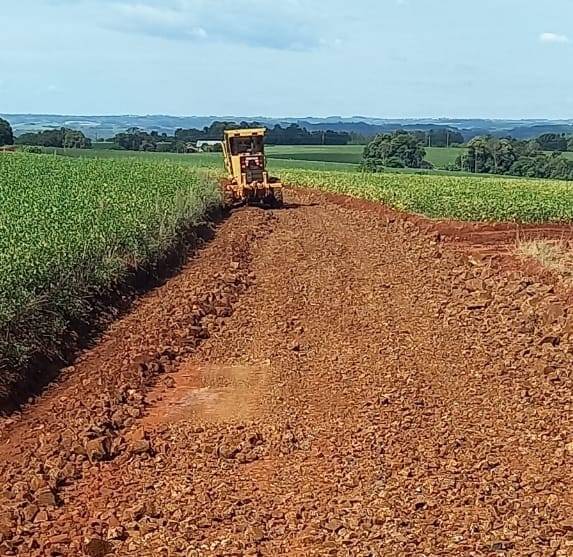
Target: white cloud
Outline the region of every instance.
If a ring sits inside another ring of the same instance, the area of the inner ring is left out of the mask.
[[[114,28],[164,38],[198,40],[207,38],[208,34],[205,29],[195,23],[184,13],[169,7],[158,7],[142,3],[129,3],[125,2],[112,6],[114,14],[113,20],[109,25]]]
[[[559,43],[561,44],[570,42],[569,38],[566,35],[549,32],[544,32],[539,36],[539,40],[543,43]]]
[[[319,46],[320,42],[311,22],[305,15],[304,5],[298,0],[283,0],[279,3],[273,0],[99,0],[106,3],[106,19],[100,22],[105,26],[117,30],[171,40],[212,41],[243,44],[253,47],[262,47],[280,50],[309,50]],[[96,0],[75,0],[93,5]],[[70,0],[50,0],[61,2]]]

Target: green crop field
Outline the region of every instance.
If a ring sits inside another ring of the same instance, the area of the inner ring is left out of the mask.
[[[96,149],[77,149],[45,148],[43,152],[56,156],[60,155],[74,158],[97,159],[129,159],[153,162],[160,162],[167,161],[179,164],[203,168],[210,168],[223,170],[224,164],[222,155],[218,153],[193,153],[187,154],[165,153]],[[287,159],[278,159],[268,155],[268,162],[270,170],[288,169],[295,168],[321,170],[355,171],[359,168],[354,164],[313,160]]]
[[[294,161],[317,161],[335,163],[342,163],[358,165],[361,163],[364,145],[348,145],[334,146],[271,146],[267,148],[267,156],[271,159],[280,159]],[[436,169],[444,169],[449,165],[454,163],[457,157],[466,150],[460,147],[441,148],[431,147],[426,147],[426,159],[433,164]]]
[[[436,169],[444,169],[455,162],[458,156],[464,153],[466,149],[462,147],[452,147],[446,148],[430,147],[426,147],[426,159],[433,164]]]
[[[60,155],[73,158],[92,159],[127,159],[151,162],[171,162],[183,165],[188,165],[200,167],[220,168],[223,165],[222,156],[216,153],[195,153],[189,154],[165,153],[104,149],[74,149],[52,148],[43,148],[44,153],[51,154],[55,156]]]
[[[334,146],[271,146],[267,148],[267,156],[271,159],[279,159],[309,161],[316,161],[351,164],[358,165],[361,163],[364,145],[348,145]],[[441,148],[431,147],[426,147],[426,159],[433,164],[436,169],[443,169],[455,162],[456,158],[466,150],[460,147]]]
[[[270,146],[266,148],[267,156],[272,159],[280,159],[327,162],[353,164],[357,165],[361,163],[364,145],[332,145],[324,146],[302,145],[300,146]]]
[[[70,323],[81,323],[90,317],[93,297],[113,289],[127,273],[138,268],[151,268],[172,246],[182,231],[200,220],[209,208],[219,203],[216,175],[164,160],[161,164],[144,160],[75,159],[57,156],[13,154],[0,156],[0,197],[2,204],[0,215],[0,369],[4,371],[0,380],[5,381],[6,370],[26,364],[36,353],[57,357]]]
[[[362,156],[364,145],[318,146],[267,146],[266,152],[270,170],[298,168],[320,170],[349,171],[358,171]],[[183,154],[127,151],[102,148],[106,145],[99,143],[96,149],[44,149],[45,152],[73,157],[92,158],[132,158],[159,161],[164,160],[204,167],[221,168],[223,164],[222,155],[217,153],[199,153]],[[463,152],[464,148],[453,147],[449,148],[426,148],[427,153],[426,159],[432,163],[437,171],[444,169],[450,164],[454,162],[458,155]],[[403,169],[403,172],[418,172],[414,169]]]
[[[284,180],[298,186],[317,187],[382,201],[397,208],[422,214],[435,218],[449,218],[480,221],[519,221],[524,222],[571,221],[573,214],[573,190],[567,182],[456,173],[441,171],[417,171],[409,169],[394,170],[381,174],[360,173],[358,164],[297,158],[276,158],[276,156],[317,158],[335,153],[357,156],[363,146],[345,146],[269,146],[267,152],[270,171]],[[106,157],[159,163],[164,162],[177,162],[184,166],[212,169],[220,173],[224,172],[221,154],[190,154],[148,153],[121,151],[59,150],[62,154],[85,157]],[[428,152],[434,160],[446,164],[454,159],[464,148],[429,148]]]
[[[394,208],[438,219],[443,218],[471,221],[494,221],[531,223],[554,222],[571,222],[573,218],[573,189],[568,182],[547,180],[527,180],[496,177],[423,175],[419,174],[391,173],[374,174],[366,173],[350,173],[295,170],[284,170],[280,176],[287,183],[296,187],[310,187],[386,203]]]

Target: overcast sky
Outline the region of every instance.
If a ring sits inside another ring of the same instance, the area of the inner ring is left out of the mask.
[[[361,115],[384,117],[532,117],[573,118],[573,0],[479,0],[471,3],[458,0],[20,0],[3,2],[0,11],[0,113],[133,114],[302,116]]]

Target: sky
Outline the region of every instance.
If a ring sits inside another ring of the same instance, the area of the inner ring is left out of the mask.
[[[230,115],[288,117],[352,115],[395,118],[442,117],[526,118],[573,118],[573,0],[481,0],[474,2],[451,0],[21,0],[4,2],[0,11],[0,113]]]

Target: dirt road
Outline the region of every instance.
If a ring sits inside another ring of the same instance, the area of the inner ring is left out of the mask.
[[[288,209],[270,212],[253,208],[238,210],[220,225],[214,237],[176,277],[142,298],[42,396],[19,415],[2,422],[0,476],[3,484],[0,534],[2,555],[94,555],[172,556],[291,555],[392,556],[573,555],[573,459],[572,380],[573,316],[553,288],[521,270],[510,270],[460,252],[409,222],[384,218],[312,193],[290,193]]]

